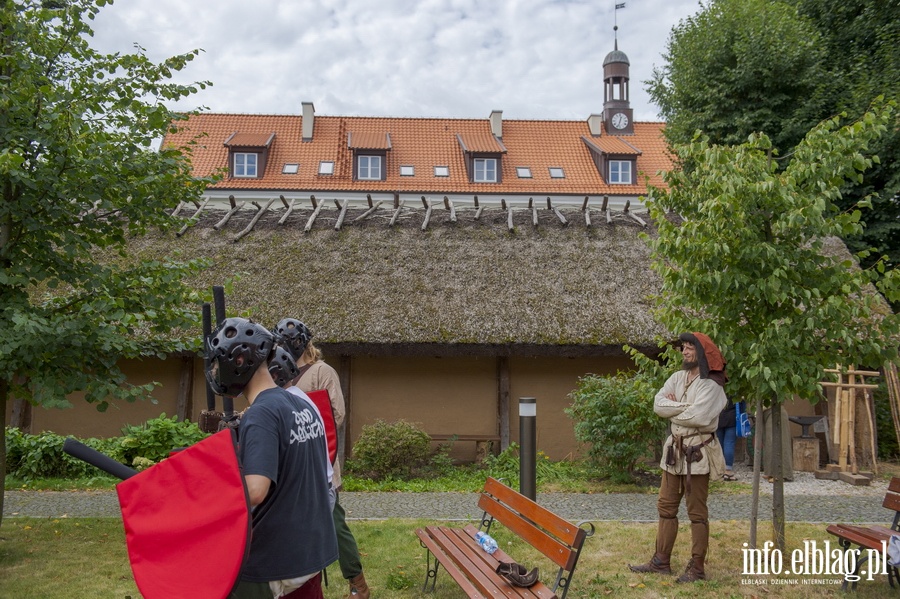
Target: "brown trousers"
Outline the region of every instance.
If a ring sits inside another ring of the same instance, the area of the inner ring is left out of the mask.
[[[683,496],[685,499],[687,511],[691,524],[692,545],[691,552],[693,558],[705,559],[709,542],[708,508],[707,504],[709,485],[709,474],[692,474],[691,493],[686,495],[685,490],[686,475],[674,475],[663,470],[657,505],[659,518],[656,545],[656,552],[667,557],[671,555],[678,532],[678,510]]]

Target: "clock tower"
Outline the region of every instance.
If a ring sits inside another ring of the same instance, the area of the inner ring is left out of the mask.
[[[618,50],[616,41],[614,50],[606,56],[603,63],[604,83],[604,102],[603,121],[607,135],[634,135],[633,115],[629,99],[629,60],[626,54]]]

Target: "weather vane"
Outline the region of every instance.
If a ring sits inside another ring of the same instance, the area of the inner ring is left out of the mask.
[[[618,28],[617,23],[617,10],[625,8],[625,2],[615,3],[614,16],[614,46],[615,50],[618,50],[617,43],[617,32]]]

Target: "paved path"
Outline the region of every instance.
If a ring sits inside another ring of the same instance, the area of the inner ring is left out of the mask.
[[[416,518],[448,520],[480,518],[481,512],[477,507],[477,495],[470,493],[369,493],[343,492],[340,497],[349,519]],[[115,491],[54,492],[50,491],[5,491],[4,517],[118,517],[120,513]],[[549,493],[538,495],[538,502],[565,518],[575,521],[656,521],[656,494],[605,494]],[[882,497],[830,494],[826,495],[790,495],[785,497],[787,521],[811,522],[884,523],[891,520],[893,513],[881,507]],[[751,494],[714,494],[710,499],[710,519],[715,520],[746,520],[750,518]],[[771,519],[771,495],[761,494],[759,516],[763,520]],[[682,519],[687,518],[682,505]]]

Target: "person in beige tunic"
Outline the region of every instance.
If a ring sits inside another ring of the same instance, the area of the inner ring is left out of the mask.
[[[659,516],[655,552],[648,563],[628,566],[634,572],[671,574],[670,558],[678,532],[678,510],[683,496],[691,523],[691,559],[677,582],[692,582],[705,579],[704,563],[709,543],[708,490],[710,479],[720,480],[725,470],[724,456],[716,435],[719,414],[728,402],[723,388],[726,381],[725,364],[720,352],[709,337],[701,333],[684,333],[678,337],[682,345],[683,369],[670,377],[655,397],[654,410],[657,415],[669,420],[670,434],[665,441],[661,463],[662,475],[657,506]]]
[[[305,393],[317,390],[324,389],[328,390],[339,438],[343,436],[343,425],[346,414],[345,403],[339,377],[335,369],[322,360],[322,354],[312,341],[312,334],[308,327],[297,319],[285,318],[276,325],[276,332],[284,338],[289,349],[296,359],[300,374],[293,380],[293,384]],[[355,538],[346,521],[346,513],[339,500],[342,485],[340,457],[333,464],[333,485],[336,492],[333,517],[338,543],[340,569],[349,586],[348,599],[369,599],[371,593],[364,575],[360,552]]]

